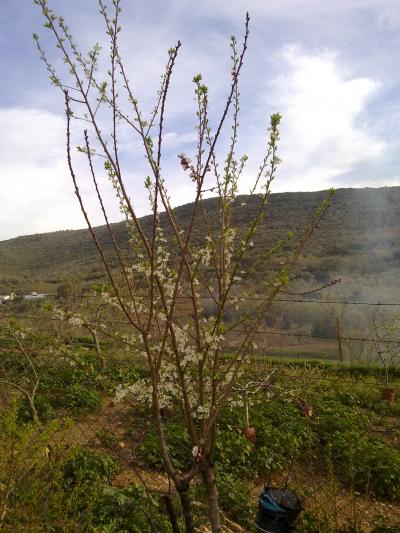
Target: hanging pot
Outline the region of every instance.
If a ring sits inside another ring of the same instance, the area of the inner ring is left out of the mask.
[[[254,445],[256,442],[256,431],[255,427],[246,427],[242,429],[242,433],[245,438]]]
[[[390,388],[385,388],[383,389],[382,390],[382,398],[390,403],[393,403],[395,400],[396,394],[394,389]]]
[[[299,497],[293,492],[288,489],[280,489],[269,487],[265,487],[259,498],[259,505],[255,524],[256,530],[265,533],[289,533],[294,529],[295,523],[302,509],[302,503]]]
[[[306,417],[311,418],[313,415],[313,406],[310,404],[305,404],[303,410],[304,414]]]

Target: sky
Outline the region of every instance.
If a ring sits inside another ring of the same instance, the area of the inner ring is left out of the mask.
[[[172,78],[166,109],[162,169],[173,205],[180,205],[193,200],[193,185],[179,164],[178,153],[194,154],[196,138],[196,107],[192,77],[200,72],[209,89],[211,126],[215,127],[222,112],[230,83],[230,37],[233,33],[241,43],[246,9],[250,14],[249,46],[240,80],[241,103],[238,154],[245,153],[250,157],[239,190],[245,194],[264,154],[269,116],[277,111],[283,116],[279,152],[282,161],[272,192],[321,190],[331,187],[374,187],[400,185],[399,125],[400,121],[400,2],[396,0],[204,0],[122,0],[120,49],[131,84],[145,116],[152,109],[169,48],[179,39],[182,43]],[[65,114],[62,94],[51,83],[31,36],[36,32],[51,61],[67,84],[68,75],[50,32],[44,28],[40,10],[31,0],[8,0],[0,3],[0,80],[0,240],[27,234],[85,227],[85,223],[74,194],[66,160],[65,137]],[[99,79],[106,79],[108,45],[96,0],[49,0],[49,7],[64,17],[82,51],[87,52],[97,41],[103,48]],[[143,183],[149,172],[139,139],[124,127],[119,134],[124,176],[137,213],[141,216],[149,211]],[[95,224],[102,224],[85,158],[74,150],[74,166],[88,210]],[[111,186],[107,183],[101,165],[96,165],[108,211],[113,222],[122,219]],[[82,144],[83,120],[73,124],[73,144]],[[218,153],[222,155],[230,134],[228,125],[219,140]],[[109,133],[110,124],[106,112],[99,115],[104,133]]]

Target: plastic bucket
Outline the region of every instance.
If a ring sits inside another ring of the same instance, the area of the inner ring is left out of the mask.
[[[288,489],[284,490],[270,487],[266,487],[259,498],[259,504],[255,526],[257,531],[265,533],[290,533],[293,529],[296,521],[302,509],[302,504],[300,498],[293,492]]]

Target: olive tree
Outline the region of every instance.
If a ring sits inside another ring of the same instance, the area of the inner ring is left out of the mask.
[[[119,398],[131,391],[137,399],[149,402],[165,471],[175,486],[180,499],[187,532],[195,530],[189,485],[197,475],[202,479],[208,495],[208,510],[213,533],[220,531],[220,515],[213,461],[219,413],[232,394],[244,359],[252,347],[257,330],[275,297],[288,281],[299,255],[328,208],[329,198],[319,207],[302,235],[295,241],[285,259],[258,288],[265,296],[252,310],[227,324],[226,317],[232,309],[241,308],[240,290],[245,276],[252,275],[242,265],[254,245],[254,236],[264,217],[270,192],[280,160],[277,154],[281,117],[277,112],[271,116],[262,161],[249,186],[247,200],[238,199],[238,182],[244,171],[248,157],[237,155],[239,127],[239,81],[248,44],[250,17],[246,15],[243,40],[240,46],[234,36],[230,41],[232,65],[228,79],[226,101],[213,129],[210,125],[208,88],[199,73],[193,79],[196,103],[197,147],[192,157],[180,152],[178,161],[192,186],[193,198],[186,218],[179,217],[168,194],[168,179],[161,166],[166,107],[174,68],[181,46],[180,42],[170,49],[153,110],[145,117],[136,95],[119,49],[121,0],[111,0],[111,10],[103,0],[98,2],[110,45],[107,78],[103,80],[100,62],[101,48],[97,43],[86,56],[82,53],[65,21],[51,10],[47,0],[34,0],[39,7],[67,68],[65,74],[56,71],[38,36],[34,37],[52,83],[62,92],[65,105],[67,160],[76,195],[107,275],[110,289],[104,300],[122,312],[129,326],[130,341],[147,365],[149,377],[118,393]],[[112,258],[95,231],[79,186],[82,177],[77,174],[71,146],[74,125],[83,124],[87,124],[79,151],[87,157],[88,170],[113,250]],[[179,407],[192,444],[187,451],[192,466],[186,471],[180,471],[174,466],[166,441],[162,408],[171,403]],[[119,142],[120,128],[129,128],[139,140],[148,164],[148,174],[141,183],[129,181]],[[114,189],[116,201],[125,219],[129,241],[129,255],[111,225],[101,185],[101,172],[108,177]],[[290,232],[287,237],[260,251],[250,268],[256,270],[282,251],[293,236]],[[147,195],[151,217],[150,228],[144,226],[135,206],[135,199],[141,186]],[[226,337],[239,321],[243,334],[228,358],[224,357]],[[229,121],[230,140],[226,155],[220,160],[217,153],[217,146]],[[245,226],[236,229],[233,219],[235,210],[247,208],[244,204],[251,205]],[[215,209],[211,211],[203,196],[211,189],[216,197]],[[205,296],[214,303],[214,313],[204,311]],[[102,171],[96,164],[100,156],[104,163]]]

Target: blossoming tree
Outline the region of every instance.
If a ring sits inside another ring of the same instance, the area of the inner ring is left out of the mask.
[[[230,42],[232,63],[225,104],[214,130],[210,127],[208,89],[199,74],[193,78],[197,109],[197,147],[191,159],[184,153],[178,154],[180,165],[193,187],[193,200],[187,220],[180,220],[172,207],[168,191],[168,181],[161,167],[166,105],[174,67],[181,46],[180,42],[168,51],[168,59],[154,107],[148,118],[144,116],[128,76],[119,46],[121,0],[112,0],[112,16],[103,0],[98,2],[110,43],[108,80],[101,79],[99,60],[101,48],[96,44],[87,56],[81,53],[64,19],[55,15],[45,0],[35,0],[45,19],[45,26],[52,32],[67,69],[65,76],[56,72],[36,34],[34,38],[53,84],[62,91],[66,107],[67,159],[77,198],[107,274],[110,290],[104,299],[122,312],[130,328],[130,342],[146,363],[150,377],[116,393],[119,399],[129,392],[135,394],[136,399],[149,402],[165,471],[173,482],[180,497],[186,531],[191,532],[194,528],[190,491],[190,483],[197,475],[202,479],[208,495],[208,509],[213,532],[220,531],[220,516],[213,460],[219,414],[233,392],[242,363],[252,346],[257,329],[277,294],[288,281],[297,259],[309,238],[328,208],[329,199],[322,204],[302,236],[296,242],[278,271],[274,271],[262,288],[265,298],[248,314],[239,314],[236,323],[226,324],[226,313],[241,306],[240,287],[245,276],[244,261],[254,244],[254,235],[264,216],[273,179],[280,161],[277,154],[281,117],[278,113],[271,116],[262,162],[248,189],[249,194],[246,202],[237,201],[238,183],[245,169],[247,156],[237,157],[239,101],[239,80],[248,43],[249,19],[247,14],[243,42],[240,48],[234,36]],[[83,121],[87,124],[79,151],[86,156],[90,177],[115,255],[111,260],[91,223],[74,165],[71,147],[72,126]],[[140,184],[129,182],[119,144],[120,130],[129,128],[140,141],[149,169],[143,184],[149,203],[152,221],[150,230],[144,227],[135,207],[135,195]],[[180,408],[191,442],[187,455],[192,457],[191,469],[179,472],[174,465],[166,442],[162,408],[171,403]],[[129,233],[129,259],[117,237],[110,222],[101,187],[100,174],[103,170],[110,181]],[[256,210],[246,226],[237,231],[233,223],[233,212],[254,201]],[[244,333],[227,360],[223,358],[228,330],[236,326],[239,320]],[[283,249],[292,236],[260,252],[253,268],[257,268]],[[218,160],[216,149],[228,120],[231,128],[230,143],[222,162]],[[205,191],[211,189],[217,197],[217,217],[211,216],[204,199]],[[214,313],[204,313],[204,297],[214,302]],[[97,167],[99,156],[104,163],[102,170]]]

